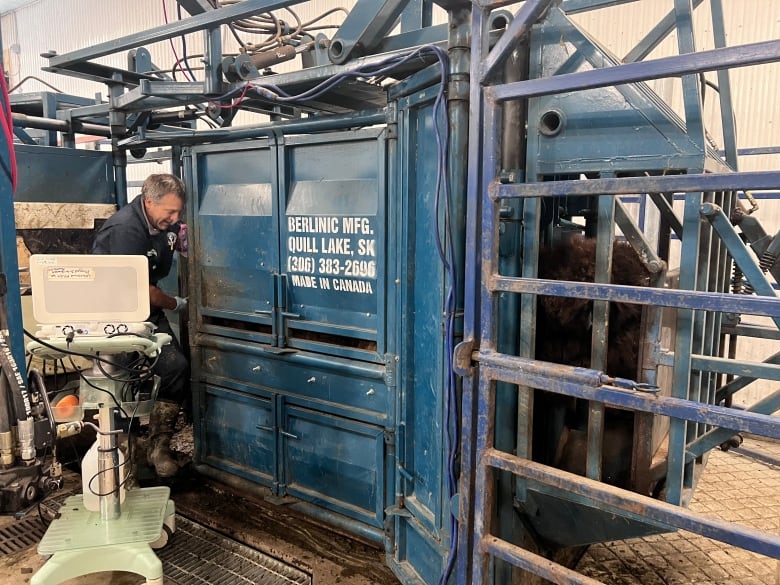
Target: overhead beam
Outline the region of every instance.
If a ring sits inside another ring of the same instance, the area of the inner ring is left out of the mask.
[[[737,46],[698,52],[621,65],[506,84],[486,88],[487,97],[498,101],[547,95],[617,85],[729,68],[763,64],[774,62],[780,59],[780,39]]]
[[[246,0],[239,3],[193,16],[189,18],[152,28],[142,32],[74,51],[61,55],[55,55],[49,58],[49,66],[65,68],[82,62],[138,47],[147,44],[161,41],[206,29],[215,27],[251,16],[257,13],[271,11],[301,3],[304,0]]]

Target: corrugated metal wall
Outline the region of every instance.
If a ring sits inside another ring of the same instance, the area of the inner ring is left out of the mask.
[[[780,77],[780,62],[731,70],[731,81],[740,148],[777,145],[780,137],[777,129],[780,125],[780,102],[777,98],[777,81]],[[617,56],[623,58],[674,5],[668,0],[645,0],[629,4],[576,15],[573,19]],[[723,1],[727,44],[732,46],[780,38],[780,4],[775,0],[743,0],[739,2]],[[705,1],[694,12],[697,50],[714,49],[712,18],[709,3]],[[661,97],[678,111],[682,112],[681,95],[681,82],[677,79],[666,79],[651,84]],[[715,90],[708,87],[706,98],[709,132],[718,143],[722,144],[718,97]],[[759,170],[776,169],[780,164],[780,155],[743,157],[740,170]],[[673,33],[647,58],[655,58],[677,54],[677,36]],[[707,79],[717,85],[717,73],[711,72],[705,75]]]
[[[733,69],[730,74],[739,149],[780,145],[780,101],[777,97],[780,62],[771,64]],[[661,18],[673,8],[673,3],[667,0],[646,0],[573,16],[577,23],[614,54],[623,59]],[[775,0],[744,0],[739,2],[723,2],[727,45],[732,46],[780,38],[780,4]],[[705,1],[694,12],[697,51],[715,48],[710,3]],[[759,200],[760,208],[756,213],[768,233],[776,233],[780,227],[780,193],[765,193],[766,198]],[[736,354],[739,359],[762,361],[780,349],[780,342],[741,340]],[[718,145],[723,145],[718,94],[713,88],[707,87],[705,107],[708,131]],[[650,83],[651,87],[682,116],[681,81],[675,77]],[[740,170],[767,170],[780,168],[780,154],[740,157]],[[774,389],[769,381],[753,384],[735,397],[735,404],[749,405]],[[677,54],[677,36],[673,32],[647,59]],[[752,316],[743,316],[743,322],[770,325],[770,320]],[[705,74],[708,81],[718,84],[716,71]]]
[[[39,54],[52,50],[65,53],[160,25],[177,18],[175,0],[39,0],[5,14],[0,18],[4,62],[12,88],[28,76],[37,77],[66,93],[88,96],[107,92],[103,85],[41,71],[49,62]],[[731,70],[739,148],[774,146],[780,143],[780,101],[777,97],[777,81],[780,77],[780,63]],[[622,59],[674,5],[670,0],[644,0],[624,5],[576,15],[574,20],[610,51]],[[775,0],[742,0],[738,2],[724,2],[728,45],[735,45],[780,38],[780,3]],[[714,48],[712,20],[708,1],[704,3],[694,12],[698,50]],[[779,194],[767,194],[770,198],[761,201],[759,216],[768,233],[780,231],[780,201],[771,198]],[[147,46],[159,68],[172,67],[176,55],[181,57],[181,40]],[[682,109],[680,79],[673,78],[652,82],[656,91],[680,113]],[[715,89],[706,93],[709,133],[721,144],[720,109]],[[314,0],[293,8],[304,23],[335,7],[332,0]],[[780,154],[742,157],[741,170],[763,170],[780,168]],[[780,343],[764,342],[758,345],[741,344],[740,358],[760,361],[780,348]],[[676,37],[674,33],[650,55],[650,59],[677,53]],[[187,36],[188,55],[195,56],[202,51],[202,34]],[[49,89],[37,79],[27,79],[16,92],[36,92]],[[758,387],[743,394],[739,402],[750,403],[767,390]],[[224,53],[235,51],[238,46],[227,31],[223,37]],[[115,55],[99,61],[125,68],[125,55]],[[338,12],[325,18],[321,24],[336,24],[343,16]],[[131,179],[151,171],[146,164],[131,173]],[[296,67],[295,61],[275,67],[280,72]],[[279,11],[279,18],[294,21],[290,12]],[[437,9],[434,20],[441,23],[445,17],[443,11]],[[356,0],[344,0],[337,5],[350,8]],[[717,75],[712,71],[706,78],[717,85]],[[191,64],[198,65],[195,57]]]

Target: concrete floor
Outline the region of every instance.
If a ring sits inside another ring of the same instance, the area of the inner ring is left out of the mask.
[[[313,525],[284,506],[270,505],[198,478],[175,489],[174,499],[178,510],[188,517],[243,541],[247,544],[311,572],[315,585],[391,585],[398,582],[384,565],[384,552]],[[576,570],[609,585],[780,585],[780,562],[692,534],[679,532],[592,546],[580,562]],[[780,533],[780,443],[747,438],[740,449],[727,452],[713,451],[690,507],[694,511],[768,531]],[[25,585],[44,560],[31,545],[26,550],[0,557],[0,584]],[[69,585],[137,585],[144,582],[137,574],[116,572],[95,574],[63,582]],[[0,518],[0,525],[15,521],[10,518]],[[77,475],[68,479],[77,483]]]
[[[780,560],[766,557],[685,531],[677,532],[591,546],[576,570],[609,585],[780,585]],[[746,437],[741,448],[725,452],[712,450],[689,509],[709,517],[732,522],[769,533],[780,534],[780,442]]]

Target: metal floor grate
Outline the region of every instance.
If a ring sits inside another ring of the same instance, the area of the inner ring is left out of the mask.
[[[166,585],[312,585],[313,581],[311,574],[218,533],[200,524],[176,514],[176,530],[167,546],[155,552],[162,561]],[[63,491],[45,500],[42,504],[43,512],[52,518],[66,498],[78,492]],[[37,543],[44,533],[37,518],[36,522],[39,529],[33,544]]]
[[[0,527],[0,556],[6,555],[27,549],[37,544],[44,534],[44,527],[39,517],[35,516],[24,518],[7,525]]]
[[[309,573],[219,534],[208,528],[176,515],[176,530],[169,544],[157,553],[163,564],[166,583],[173,583],[183,585],[239,585],[243,584],[256,585],[312,585],[312,577]]]

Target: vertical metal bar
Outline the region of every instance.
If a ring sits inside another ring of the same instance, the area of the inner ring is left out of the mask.
[[[20,288],[15,219],[13,198],[14,194],[10,174],[11,164],[10,149],[14,146],[5,142],[5,138],[0,138],[0,203],[0,330],[6,329],[7,342],[23,380],[27,381]],[[4,285],[8,290],[2,290]]]
[[[274,495],[279,496],[285,495],[285,491],[287,478],[285,462],[286,458],[285,454],[286,440],[280,435],[279,430],[285,428],[285,422],[284,418],[285,410],[284,396],[276,393],[271,401],[271,418],[274,422],[273,443],[273,465],[274,473],[272,489]]]
[[[726,162],[735,171],[739,171],[738,156],[738,150],[729,69],[717,70],[718,88],[718,94],[720,102],[721,120]],[[722,0],[711,0],[710,5],[712,17],[714,44],[715,48],[727,47]],[[732,267],[730,257],[726,246],[722,244],[720,238],[715,238],[718,249],[719,272],[720,278],[716,285],[719,292],[725,292],[729,284],[729,278]],[[715,314],[713,355],[723,356],[725,337],[720,333],[724,314],[720,313]],[[715,201],[730,217],[734,206],[736,193],[730,191],[720,194],[720,200]],[[715,403],[717,388],[720,384],[721,376],[713,376],[707,398],[709,403]],[[736,350],[737,336],[731,336],[731,347]]]
[[[501,135],[500,131],[501,105],[495,101],[486,99],[483,106],[483,144],[482,169],[484,184],[481,194],[482,204],[482,217],[481,232],[482,236],[481,257],[482,292],[480,306],[481,329],[480,333],[481,349],[492,351],[496,349],[496,297],[493,291],[489,289],[487,284],[491,276],[497,274],[499,212],[497,203],[492,201],[488,194],[487,183],[498,174],[497,144],[500,144]]]
[[[218,26],[204,30],[204,79],[204,93],[208,95],[217,95],[222,93],[221,74],[220,68],[222,57],[221,34],[221,28]]]
[[[711,291],[712,282],[715,266],[712,265],[712,255],[713,245],[712,230],[701,224],[700,251],[698,259],[698,275],[699,290]],[[698,354],[710,355],[711,345],[708,343],[713,335],[714,313],[701,311],[696,316],[694,326],[694,344],[692,349],[693,353]],[[712,376],[711,372],[699,371],[693,371],[690,393],[691,399],[701,402],[706,402],[707,389]],[[687,443],[705,432],[705,425],[698,423],[688,425]],[[712,201],[713,192],[707,192],[702,195],[705,202]],[[690,476],[687,480],[692,481],[694,477]]]
[[[496,448],[506,452],[516,452],[520,442],[520,452],[529,452],[531,441],[530,431],[533,417],[533,390],[504,382],[496,382]],[[525,181],[524,169],[527,151],[525,137],[528,99],[506,101],[502,105],[502,136],[499,155],[501,172],[513,175],[516,182]],[[497,472],[495,497],[499,503],[495,529],[498,537],[511,542],[519,542],[525,529],[518,515],[511,512],[511,502],[526,500],[526,480],[505,471]],[[502,219],[499,229],[499,272],[503,275],[520,276],[522,254],[519,244],[522,231],[520,222],[523,200],[516,199],[500,203],[499,214]],[[502,352],[517,355],[518,341],[521,329],[519,315],[520,295],[502,295],[498,301],[500,327],[497,332],[497,349]],[[525,40],[517,44],[505,59],[501,81],[505,83],[527,80],[529,68],[529,42]],[[494,562],[491,582],[508,582],[512,580],[513,567],[504,562]]]
[[[111,139],[111,143],[112,147],[116,203],[119,208],[123,207],[128,203],[127,182],[127,151],[119,146],[119,139],[125,130],[126,122],[126,116],[124,112],[116,112],[112,111],[109,115],[109,120],[112,134]],[[110,100],[111,103],[122,95],[124,89],[120,82],[109,84]],[[113,75],[114,80],[119,81],[118,73]]]
[[[702,157],[706,151],[702,108],[700,79],[698,74],[689,74],[682,77],[686,130],[689,137],[701,148]],[[677,19],[677,28],[678,48],[680,55],[691,53],[695,53],[695,46],[693,24],[693,9],[690,0],[675,0],[675,12]],[[704,163],[702,159],[701,166],[689,170],[689,172],[703,172]]]
[[[477,469],[476,417],[479,394],[478,376],[479,370],[475,367],[470,375],[464,376],[462,385],[461,460],[458,556],[456,568],[456,583],[472,582],[472,561],[478,557],[478,550],[472,547],[475,540],[473,532],[476,513],[474,506],[475,480]],[[465,255],[464,272],[464,302],[463,343],[467,346],[478,343],[478,333],[480,329],[480,301],[485,292],[481,275],[481,241],[480,236],[482,195],[488,190],[481,172],[481,164],[468,164],[466,191]],[[471,47],[470,80],[478,80],[482,60],[488,49],[487,23],[489,11],[481,9],[472,1],[471,10]],[[480,84],[475,82],[469,85],[469,127],[468,161],[481,161],[482,130],[481,123],[484,98]]]
[[[449,77],[448,97],[446,101],[449,130],[448,160],[449,206],[449,216],[446,221],[452,226],[451,233],[453,240],[451,244],[453,252],[450,284],[453,288],[456,315],[462,315],[464,307],[464,284],[461,279],[467,259],[466,250],[467,180],[468,173],[470,120],[469,104],[470,90],[469,75],[471,63],[470,56],[471,12],[468,6],[449,10],[449,37],[448,41]],[[452,393],[444,399],[448,412],[448,426],[460,427],[460,421],[452,421],[449,417],[462,410],[451,402],[456,401],[457,389],[452,387]],[[450,526],[445,524],[444,531],[452,539],[458,538],[458,525]],[[464,325],[456,316],[453,320],[455,330],[450,333],[454,337],[459,335]],[[447,560],[449,571],[457,558],[457,551],[450,545],[450,554],[456,557]],[[453,356],[449,355],[445,376],[452,376]],[[451,513],[449,499],[453,496],[448,487],[447,500],[442,507]],[[457,445],[447,443],[448,454],[456,449]],[[444,471],[449,476],[455,474],[449,467]],[[456,486],[452,485],[451,490],[457,490]],[[450,379],[455,383],[454,376]],[[449,478],[447,484],[451,485]]]
[[[42,113],[44,118],[57,119],[57,97],[49,91],[42,94]],[[57,130],[49,130],[45,132],[43,146],[58,146]],[[75,138],[73,134],[69,134],[67,141],[63,132],[63,146],[75,148]]]
[[[738,171],[738,147],[737,140],[729,69],[722,69],[717,71],[718,87],[718,94],[720,102],[721,120],[726,161],[734,171]],[[722,48],[727,47],[722,0],[710,0],[711,7],[714,43],[715,48]]]
[[[401,14],[400,21],[401,29],[401,33],[417,30],[431,26],[432,22],[432,14],[433,2],[430,0],[410,0]]]
[[[640,61],[649,55],[675,28],[676,19],[674,10],[671,10],[623,59],[623,63],[630,63]],[[694,9],[701,4],[704,0],[694,0],[693,5]]]
[[[708,285],[708,291],[720,292],[723,270],[721,254],[722,245],[718,237],[711,237],[710,252],[710,263]],[[711,312],[708,317],[708,327],[703,342],[702,354],[706,355],[719,356],[721,312]],[[709,405],[717,384],[718,374],[711,372],[707,376],[706,382],[702,389],[701,401]],[[718,205],[723,202],[723,193],[715,192],[712,196],[713,201]],[[699,434],[707,432],[709,425],[699,425]]]
[[[119,485],[119,459],[113,424],[114,416],[112,407],[101,404],[98,413],[100,433],[98,437],[98,458],[97,463],[99,503],[100,507],[101,521],[112,520],[117,518],[121,515]]]
[[[479,79],[483,82],[499,71],[515,44],[522,38],[527,35],[532,25],[539,20],[549,7],[553,0],[526,0],[518,11],[507,29],[484,60],[482,75]]]
[[[470,90],[469,77],[471,48],[469,43],[470,39],[470,11],[467,7],[449,11],[450,29],[448,54],[450,66],[447,104],[450,130],[449,137],[448,178],[451,196],[449,221],[453,225],[454,275],[462,274],[465,261],[464,255],[465,243],[463,236],[466,230],[467,201],[465,195],[467,189],[469,129],[469,94]],[[463,309],[463,282],[455,282],[456,310],[459,315]]]
[[[520,249],[522,253],[521,277],[537,278],[538,273],[538,259],[542,229],[541,222],[541,201],[536,198],[525,198],[520,200],[522,225]],[[518,457],[528,458],[532,456],[533,415],[534,405],[534,390],[526,386],[518,386],[517,430],[516,453]],[[519,298],[519,316],[520,332],[518,339],[517,356],[533,358],[535,353],[537,295],[524,295]],[[542,8],[539,4],[525,6],[522,16],[519,11],[514,20],[521,18],[519,24],[513,24],[518,34],[522,31],[518,27],[520,23],[524,29],[537,20],[542,13],[538,11]],[[540,179],[535,163],[536,157],[534,151],[537,145],[534,139],[527,137],[527,149],[531,150],[530,155],[526,152],[528,161],[525,176],[525,182],[535,182]],[[525,500],[525,481],[518,477],[515,481],[516,499]],[[530,63],[541,63],[541,48],[529,57],[529,77],[533,74]],[[533,104],[526,102],[526,120],[532,114]],[[491,54],[495,56],[500,47],[496,46]]]
[[[279,224],[283,220],[282,215],[286,211],[287,185],[285,136],[281,131],[272,130],[268,137],[274,141],[270,144],[272,160],[276,162],[276,172],[272,178],[272,191],[275,195],[272,199],[272,217],[279,218]],[[279,314],[279,301],[277,281],[279,273],[283,270],[281,263],[281,251],[286,249],[283,241],[281,229],[277,229],[277,248],[280,252],[277,264],[273,269],[273,297],[271,321],[272,325],[272,337],[274,346],[282,346],[284,342],[283,337],[284,317]]]
[[[728,292],[730,288],[732,269],[733,271],[733,263],[730,255],[727,246],[721,242],[720,250],[721,260],[721,268],[722,280],[719,287],[720,292]],[[726,353],[727,338],[728,340],[728,350],[730,354],[730,359],[734,359],[736,354],[737,338],[736,334],[727,336],[721,333],[724,315],[719,312],[718,319],[718,326],[717,330],[719,337],[718,355],[722,357]],[[726,191],[721,206],[730,218],[735,208],[737,197],[736,191]],[[716,383],[709,401],[712,404],[717,404],[718,388],[722,385],[723,377],[719,376],[716,381]],[[730,406],[730,396],[726,404]],[[725,380],[730,381],[731,377],[727,376]]]
[[[480,464],[476,468],[475,491],[474,548],[473,556],[473,577],[470,583],[477,585],[484,585],[488,584],[489,558],[488,553],[483,552],[481,544],[484,538],[492,534],[492,523],[495,513],[496,506],[494,490],[494,470],[490,465]],[[494,387],[494,382],[483,375],[479,382],[477,429],[477,453],[481,454],[493,447],[494,421],[495,412]]]
[[[701,379],[700,373],[690,371],[690,353],[701,350],[702,321],[703,315],[695,311],[683,311],[678,316],[677,348],[681,351],[675,351],[674,386],[673,396],[697,400]],[[702,251],[700,222],[695,219],[696,207],[701,205],[703,193],[688,193],[685,201],[682,253],[680,275],[680,289],[699,290],[699,286],[707,285],[699,280],[700,255]],[[700,148],[703,158],[698,166],[687,169],[689,173],[702,173],[704,169],[704,157],[706,152],[699,76],[695,74],[682,76],[683,98],[687,134]],[[686,465],[684,455],[685,442],[695,435],[695,425],[688,425],[683,421],[672,421],[670,432],[670,466],[681,466],[673,470],[672,489],[668,490],[667,497],[681,498],[683,484],[689,486],[693,480],[691,464]],[[675,0],[674,4],[677,26],[678,51],[681,55],[695,52],[695,45],[693,25],[693,9],[691,0]],[[681,321],[686,321],[683,328],[684,335],[680,336],[679,326]],[[679,442],[671,441],[673,433]],[[681,385],[687,380],[686,389]],[[667,500],[673,503],[680,503],[675,500]],[[677,485],[678,476],[682,483]],[[680,492],[674,493],[678,487]]]
[[[697,290],[698,262],[700,231],[700,222],[696,216],[701,203],[702,193],[688,193],[685,198],[679,288],[683,290]],[[687,399],[691,380],[691,356],[693,344],[695,311],[690,309],[678,310],[672,388],[671,395],[676,398]],[[685,450],[687,431],[687,421],[673,418],[670,422],[666,485],[666,501],[677,505],[681,504],[685,461]]]
[[[612,257],[615,223],[615,198],[606,194],[598,198],[597,246],[594,282],[609,284],[612,270]],[[603,402],[591,401],[589,405],[586,464],[587,477],[597,480],[601,479],[601,470],[605,408]],[[609,301],[594,301],[592,314],[591,369],[607,371],[607,359],[609,332]],[[603,173],[601,178],[611,178],[614,173]]]

